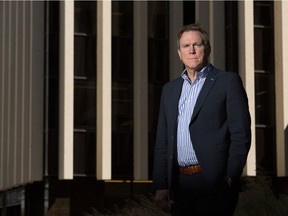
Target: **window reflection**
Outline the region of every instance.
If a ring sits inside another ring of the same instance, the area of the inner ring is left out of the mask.
[[[262,27],[256,26],[254,30],[254,35],[255,41],[254,39],[255,53],[255,69],[258,70],[270,72],[270,73],[274,71],[274,56],[273,29],[270,27]]]
[[[255,76],[255,104],[256,124],[263,125],[267,125],[271,126],[275,120],[274,119],[274,80],[272,75],[270,74],[260,73],[256,73]]]
[[[149,100],[148,108],[149,118],[148,116],[149,144],[149,178],[152,179],[154,148],[156,133],[156,129],[158,117],[159,105],[162,88],[165,83],[169,81],[169,2],[149,1],[148,4],[148,36],[149,34],[148,43],[148,102]]]
[[[74,83],[75,87],[74,92],[74,128],[77,129],[95,129],[96,111],[96,96],[95,81],[92,81],[75,79]]]
[[[275,119],[275,86],[274,82],[275,77],[274,72],[274,49],[273,8],[273,2],[263,1],[254,1],[254,39],[255,73],[255,98],[256,132],[256,151],[257,174],[276,174],[276,157]]]
[[[133,179],[133,2],[131,1],[113,1],[112,4],[112,77],[112,179]]]
[[[238,64],[238,2],[236,1],[225,1],[225,62],[226,70],[229,71],[237,72],[239,71]]]
[[[96,175],[96,96],[96,1],[75,1],[75,11],[74,56],[74,175]]]

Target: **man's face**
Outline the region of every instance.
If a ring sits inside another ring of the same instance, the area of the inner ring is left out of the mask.
[[[206,65],[208,61],[208,57],[210,53],[205,53],[205,46],[204,46],[201,33],[197,31],[190,31],[182,33],[182,36],[179,41],[179,46],[178,53],[181,60],[185,66],[188,71],[199,71]]]

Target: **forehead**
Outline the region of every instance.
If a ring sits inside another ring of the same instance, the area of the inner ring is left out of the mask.
[[[202,42],[202,33],[198,31],[186,31],[185,33],[184,31],[180,39],[180,43],[191,42]]]

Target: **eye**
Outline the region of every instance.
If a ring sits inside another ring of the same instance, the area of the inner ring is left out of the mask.
[[[202,43],[196,43],[192,46],[197,47],[201,47],[202,45]]]

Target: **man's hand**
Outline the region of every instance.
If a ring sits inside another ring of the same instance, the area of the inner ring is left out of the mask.
[[[164,210],[165,211],[169,212],[171,209],[171,203],[172,203],[170,199],[169,198],[169,190],[167,189],[160,189],[162,190],[157,190],[155,195],[155,199],[160,208]]]

